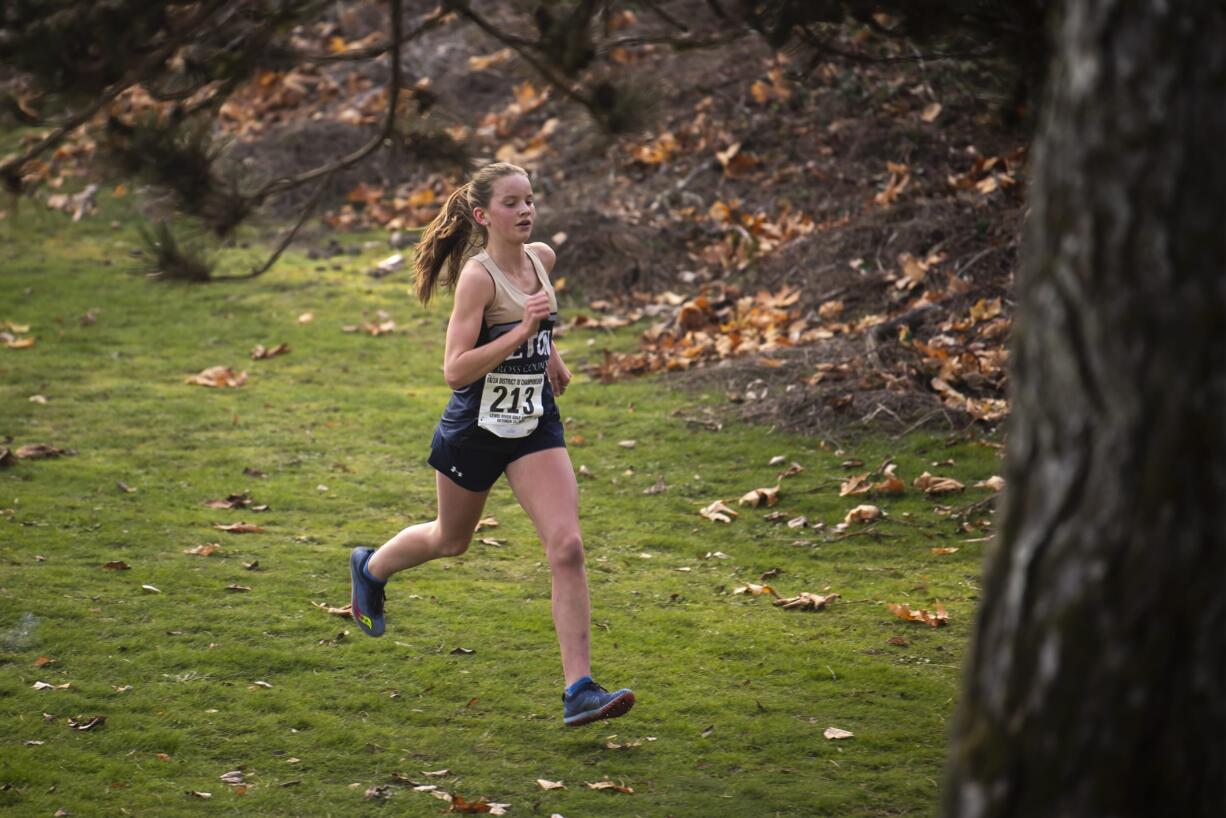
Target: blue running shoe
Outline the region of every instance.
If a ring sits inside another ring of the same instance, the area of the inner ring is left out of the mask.
[[[573,691],[568,695],[563,692],[564,714],[564,723],[568,726],[578,726],[599,720],[622,716],[632,708],[635,702],[634,693],[626,687],[611,693],[587,676],[572,685]]]
[[[363,632],[371,636],[378,637],[384,633],[384,619],[385,583],[379,583],[369,578],[363,570],[367,561],[375,549],[362,547],[353,548],[349,561],[351,576],[351,612],[353,618]]]

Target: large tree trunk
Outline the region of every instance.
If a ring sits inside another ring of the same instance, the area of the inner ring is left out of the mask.
[[[1226,104],[1224,12],[1220,3],[1068,1],[1054,32],[1055,58],[1034,156],[1031,210],[1025,235],[1012,363],[1013,408],[1006,463],[1007,486],[998,538],[985,568],[975,642],[967,666],[944,795],[944,815],[962,818],[1223,815],[1226,729],[1226,550],[1222,505],[1226,504],[1226,243],[1224,239]]]

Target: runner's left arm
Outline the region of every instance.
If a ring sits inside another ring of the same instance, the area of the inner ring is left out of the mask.
[[[564,392],[572,378],[572,374],[565,364],[555,344],[551,339],[551,347],[549,360],[547,368],[547,373],[554,395],[560,395]]]

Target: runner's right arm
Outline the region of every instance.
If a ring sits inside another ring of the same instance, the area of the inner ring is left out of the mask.
[[[485,308],[494,298],[494,283],[480,263],[470,261],[462,271],[456,286],[453,311],[448,325],[444,358],[444,377],[450,388],[459,389],[483,377],[494,369],[537,332],[540,321],[549,315],[548,297],[542,292],[530,296],[525,303],[524,316],[519,326],[482,346],[475,346],[479,337]]]

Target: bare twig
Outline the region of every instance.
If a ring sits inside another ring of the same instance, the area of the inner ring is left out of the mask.
[[[401,47],[423,34],[447,22],[448,11],[440,6],[419,21],[417,26],[398,38],[364,48],[349,50],[334,54],[313,54],[301,53],[295,56],[302,62],[319,63],[331,63],[369,60],[380,56],[395,47]]]
[[[912,55],[900,55],[888,57],[879,57],[844,51],[832,45],[830,41],[821,38],[805,25],[798,28],[803,39],[820,54],[828,54],[850,62],[877,64],[947,60],[973,60],[992,56],[1000,53],[995,49],[986,49],[977,51],[955,52],[938,52],[923,54],[916,49]]]
[[[681,21],[660,7],[659,4],[650,0],[643,0],[644,4],[655,14],[670,25],[684,32],[688,32],[688,27]]]
[[[243,275],[214,277],[212,281],[239,280],[244,280],[258,277],[272,267],[280,256],[293,240],[299,230],[313,211],[329,186],[332,179],[340,168],[334,168],[320,183],[312,197],[303,209],[296,224],[283,238],[276,249],[264,264]]]
[[[466,0],[449,0],[448,5],[491,37],[513,49],[544,78],[574,101],[590,110],[594,116],[598,113],[592,101],[575,91],[571,84],[538,59],[530,50],[535,48],[536,44],[501,30],[471,9]]]
[[[258,203],[269,197],[280,194],[319,178],[352,166],[380,147],[393,133],[402,80],[400,58],[402,0],[389,0],[393,30],[390,51],[391,76],[388,85],[388,106],[383,126],[378,134],[366,144],[349,155],[331,164],[319,167],[292,177],[283,177],[267,184],[251,197]]]

